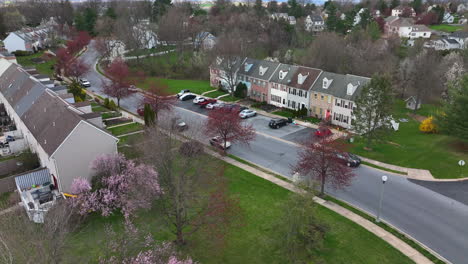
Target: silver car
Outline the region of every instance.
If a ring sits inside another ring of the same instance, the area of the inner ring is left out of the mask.
[[[251,117],[253,117],[257,115],[256,111],[248,109],[244,109],[246,110],[242,110],[239,114],[239,118],[240,117],[244,119]]]

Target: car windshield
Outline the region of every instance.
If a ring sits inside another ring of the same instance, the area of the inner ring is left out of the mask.
[[[351,159],[356,160],[357,160],[359,159],[360,158],[355,155],[351,153],[348,153],[348,155]]]

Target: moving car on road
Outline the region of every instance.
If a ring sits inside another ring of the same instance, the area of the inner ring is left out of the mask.
[[[90,87],[91,85],[90,83],[87,79],[81,78],[80,77],[79,82],[83,87]]]
[[[331,135],[332,135],[332,133],[330,129],[326,128],[320,128],[316,130],[314,134],[315,134],[316,137],[327,137]]]
[[[277,118],[279,119],[271,119],[269,123],[269,127],[272,128],[277,129],[283,126],[286,126],[288,123],[289,122],[288,119],[281,119]]]
[[[184,94],[178,98],[182,101],[185,101],[190,100],[196,98],[196,95],[188,93]]]
[[[336,154],[338,158],[339,159],[345,164],[349,167],[358,167],[361,163],[361,159],[357,156],[351,153],[345,152],[341,153],[338,153]]]
[[[245,119],[251,117],[253,117],[257,115],[256,111],[248,109],[244,109],[246,110],[242,110],[239,114],[239,117]]]
[[[225,141],[227,142],[225,144],[224,141],[221,137],[217,136],[212,138],[209,141],[212,146],[214,146],[218,147],[222,149],[226,149],[230,148],[231,144],[229,141]]]
[[[177,96],[178,98],[185,94],[190,92],[190,90],[186,89],[181,90],[178,94],[177,92]]]

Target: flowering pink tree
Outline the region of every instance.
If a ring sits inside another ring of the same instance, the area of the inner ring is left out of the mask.
[[[105,71],[110,78],[110,82],[106,82],[104,85],[104,93],[111,97],[116,97],[118,106],[120,106],[120,100],[123,98],[128,97],[131,93],[129,89],[130,84],[128,80],[129,74],[129,69],[127,64],[122,59],[118,58],[112,61],[112,62]]]
[[[122,154],[116,154],[112,155],[104,155],[97,158],[92,164],[92,168],[96,173],[93,180],[93,187],[86,179],[75,179],[71,188],[72,193],[77,195],[73,205],[77,206],[81,214],[86,214],[90,212],[100,212],[103,216],[107,216],[111,214],[115,211],[121,211],[127,220],[137,209],[144,208],[149,208],[154,197],[160,190],[158,179],[158,175],[150,165],[138,164],[131,160],[127,160]]]

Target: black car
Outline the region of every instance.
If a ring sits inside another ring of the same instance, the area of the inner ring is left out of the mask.
[[[182,101],[185,101],[194,99],[196,96],[195,94],[186,94],[180,97],[181,102]]]
[[[250,109],[249,108],[244,106],[240,106],[238,110],[239,113],[243,111],[244,110]]]
[[[269,127],[271,128],[275,128],[276,129],[280,127],[285,126],[288,124],[288,119],[271,119],[269,123]]]
[[[338,158],[339,159],[345,164],[349,167],[358,167],[361,163],[361,159],[357,156],[351,153],[344,152],[342,153],[338,153],[336,154]]]

